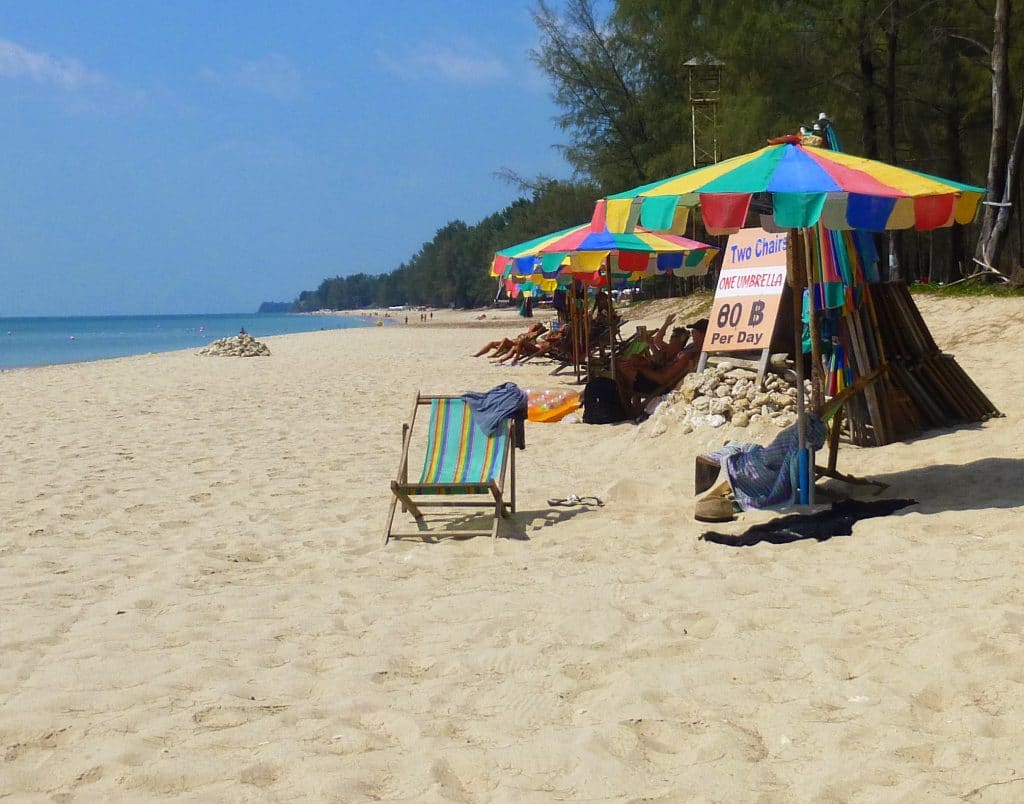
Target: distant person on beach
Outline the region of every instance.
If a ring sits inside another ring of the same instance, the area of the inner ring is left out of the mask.
[[[568,297],[566,292],[563,288],[558,288],[553,292],[552,302],[553,306],[556,311],[558,320],[562,322],[568,321]]]

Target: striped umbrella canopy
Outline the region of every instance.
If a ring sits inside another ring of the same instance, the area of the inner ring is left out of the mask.
[[[676,234],[652,232],[640,227],[629,233],[608,231],[604,217],[605,201],[598,201],[592,222],[540,237],[497,252],[492,263],[491,274],[510,280],[549,280],[561,275],[593,275],[603,267],[611,267],[614,273],[630,278],[670,272],[680,277],[705,274],[720,249]]]
[[[753,193],[769,193],[772,197],[776,228],[805,228],[821,222],[831,230],[856,229],[878,231],[912,228],[923,231],[972,222],[986,189],[839,152],[802,144],[798,136],[780,138],[762,149],[608,197],[607,215],[610,228],[624,232],[637,223],[654,231],[678,225],[680,211],[700,204],[705,227],[711,234],[729,234],[744,227]]]

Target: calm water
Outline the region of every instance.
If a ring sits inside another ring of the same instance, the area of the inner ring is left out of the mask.
[[[206,315],[0,318],[0,369],[76,362],[185,349],[199,349],[217,339],[235,335],[243,328],[256,338],[284,334],[331,329],[341,329],[369,326],[376,322],[372,319],[278,314]]]

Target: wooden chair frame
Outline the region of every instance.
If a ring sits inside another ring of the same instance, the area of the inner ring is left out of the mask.
[[[426,526],[422,509],[431,507],[440,508],[493,508],[493,527],[489,530],[457,530],[447,531],[454,536],[490,536],[496,538],[500,521],[515,512],[515,430],[510,419],[501,424],[506,437],[504,455],[500,457],[501,466],[498,478],[481,483],[410,483],[408,479],[409,453],[419,408],[441,399],[461,399],[456,395],[423,395],[417,392],[410,420],[402,425],[402,453],[396,480],[390,482],[391,497],[384,539],[385,546],[392,538],[407,536],[423,536],[430,533]],[[416,520],[418,532],[398,533],[392,528],[398,502],[402,503],[402,510],[410,512]],[[451,496],[464,497],[485,495],[488,500],[450,499]],[[507,470],[509,477],[509,495],[506,501],[504,490]]]

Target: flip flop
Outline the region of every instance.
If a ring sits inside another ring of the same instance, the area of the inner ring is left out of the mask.
[[[552,498],[548,499],[548,504],[554,506],[562,506],[566,507],[580,505],[592,505],[598,507],[603,507],[604,503],[601,499],[595,496],[590,496],[580,497],[574,494],[571,494],[564,498]]]

